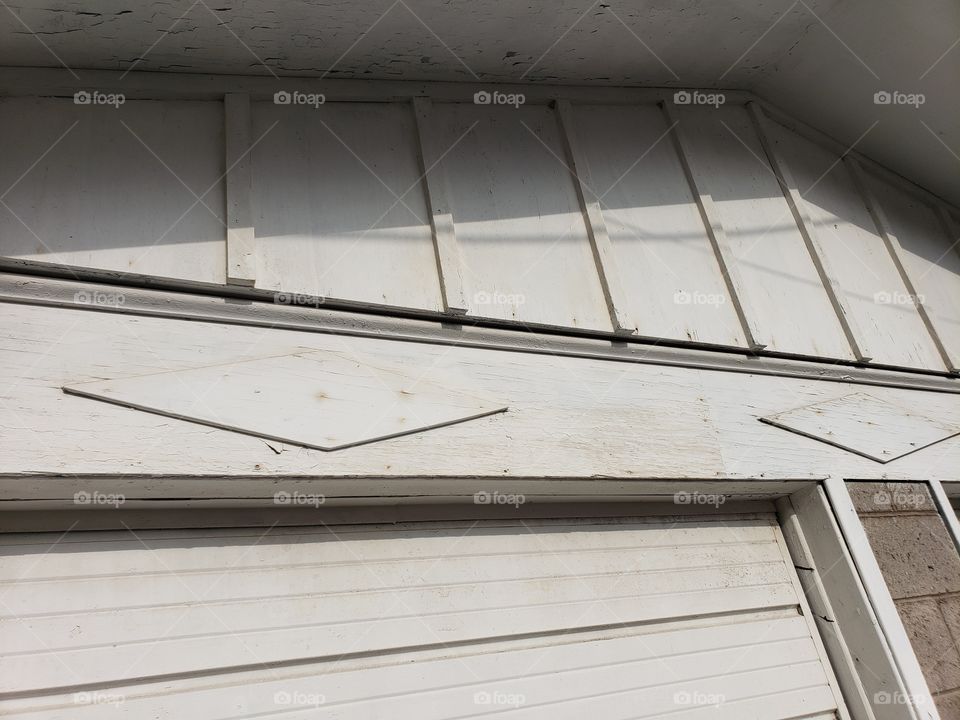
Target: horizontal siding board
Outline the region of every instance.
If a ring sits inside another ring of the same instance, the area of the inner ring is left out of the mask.
[[[137,474],[117,481],[131,489],[130,497],[198,497],[236,497],[234,489],[249,488],[258,476],[306,483],[336,481],[341,495],[352,477],[372,476],[388,495],[412,478],[450,478],[466,498],[481,489],[507,491],[505,486],[529,478],[577,478],[583,493],[600,478],[611,478],[628,495],[636,479],[716,478],[793,479],[837,472],[849,477],[894,479],[923,477],[953,480],[960,465],[960,439],[951,439],[884,465],[760,422],[757,418],[850,394],[852,384],[588,358],[441,345],[177,319],[0,303],[0,375],[7,390],[6,408],[16,419],[0,435],[0,483],[5,498],[19,498],[27,486],[34,497],[58,497],[71,501],[74,491],[101,489],[97,479],[75,474]],[[61,386],[109,376],[131,376],[229,362],[246,357],[252,345],[264,356],[308,349],[366,358],[370,363],[465,373],[478,392],[506,399],[510,411],[478,420],[331,453],[282,447],[279,455],[259,439],[64,394]],[[874,387],[869,394],[950,425],[960,421],[955,394],[890,387]],[[35,429],[49,423],[58,429],[40,439]],[[421,480],[413,484],[426,495],[437,485]],[[254,492],[269,501],[274,490]]]
[[[614,107],[573,105],[573,116],[586,163],[578,172],[599,200],[630,315],[642,335],[720,344],[745,346],[744,337],[694,200],[673,147],[669,129],[659,108],[655,105]]]
[[[696,717],[708,704],[714,716],[784,718],[833,712],[836,706],[818,648],[804,619],[796,614],[798,598],[778,543],[772,514],[750,520],[731,514],[710,520],[633,519],[460,522],[312,529],[145,532],[132,540],[129,533],[70,534],[53,548],[39,536],[8,536],[10,553],[2,557],[4,577],[23,572],[26,558],[34,562],[10,594],[36,598],[62,594],[67,575],[92,589],[95,583],[113,589],[112,606],[77,586],[67,593],[75,601],[65,614],[25,617],[18,627],[4,628],[3,691],[40,692],[5,701],[8,716],[53,719],[66,707],[72,717],[119,718],[195,714],[223,720],[266,716],[364,718],[385,714],[441,720],[503,710],[528,718],[582,717],[584,711],[606,718],[671,715]],[[252,607],[209,600],[187,582],[178,588],[187,605],[162,611],[141,604],[157,598],[157,581],[172,589],[188,567],[206,572],[215,566],[224,582],[224,597],[272,585],[306,591],[302,599],[262,598]],[[313,560],[299,566],[299,578],[274,571],[291,560]],[[106,579],[134,569],[142,584],[128,585]],[[677,570],[666,562],[671,540],[676,538]],[[58,695],[66,686],[86,684],[88,693]],[[424,572],[423,557],[438,553],[443,559]],[[268,667],[263,664],[302,659],[302,664]],[[517,550],[530,554],[519,562],[509,556]],[[776,694],[778,703],[758,702]]]
[[[416,126],[411,106],[399,103],[333,103],[317,107],[255,102],[253,106],[253,138],[260,139],[253,151],[253,202],[257,241],[258,287],[290,294],[300,294],[439,311],[443,306],[417,147]]]
[[[468,303],[472,315],[564,326],[613,331],[573,180],[566,164],[559,124],[552,109],[544,107],[491,107],[452,103],[435,105],[433,115],[439,148],[451,148],[442,160],[447,178]]]
[[[848,359],[852,356],[818,275],[748,114],[742,106],[716,108],[677,108],[675,112],[690,149],[690,164],[695,174],[709,191],[732,256],[729,260],[738,269],[742,291],[748,299],[759,341],[773,351]]]
[[[223,578],[222,567],[190,573],[179,569],[175,578],[166,569],[155,575],[143,572],[141,565],[122,574],[115,572],[58,580],[18,580],[18,587],[34,586],[35,597],[24,594],[12,595],[5,602],[9,610],[22,618],[109,608],[119,593],[143,594],[137,607],[156,607],[183,603],[185,588],[211,602],[238,602],[263,598],[284,598],[309,592],[311,588],[304,580],[304,572],[323,570],[325,592],[340,593],[355,591],[358,582],[367,582],[366,569],[375,572],[385,587],[401,587],[404,572],[421,572],[425,583],[436,583],[441,572],[447,585],[516,581],[529,578],[548,580],[571,577],[571,563],[590,563],[590,575],[644,573],[650,583],[680,581],[679,570],[701,568],[729,555],[732,549],[698,545],[681,550],[671,547],[645,549],[642,557],[624,559],[624,549],[596,551],[564,550],[562,556],[541,552],[497,554],[497,560],[458,552],[458,558],[471,558],[471,565],[456,565],[436,555],[401,563],[395,560],[332,563],[318,559],[293,566],[239,567],[231,565],[231,575]],[[759,572],[779,559],[769,545],[744,543],[736,546],[744,573]],[[76,597],[83,598],[84,606],[78,606]]]
[[[566,717],[568,712],[582,712],[585,703],[604,702],[599,693],[615,694],[604,716],[627,717],[639,711],[630,692],[642,692],[653,702],[675,702],[705,679],[733,670],[724,690],[725,704],[737,709],[743,695],[754,695],[764,667],[790,667],[802,671],[790,687],[799,687],[811,677],[807,665],[817,657],[801,617],[764,618],[689,628],[673,628],[650,633],[636,627],[617,634],[610,631],[495,645],[485,652],[447,648],[379,660],[341,660],[330,673],[330,664],[316,664],[294,670],[278,668],[269,673],[244,673],[209,679],[180,680],[164,683],[165,694],[158,697],[150,686],[114,688],[126,698],[119,711],[141,717],[159,706],[174,718],[200,710],[210,719],[244,718],[278,710],[275,700],[278,693],[324,696],[322,706],[309,711],[337,713],[337,717],[369,717],[383,707],[398,715],[400,707],[419,717],[442,718],[484,711],[473,701],[477,692],[523,695],[528,713],[551,713],[548,717]],[[242,710],[230,702],[242,684],[245,702]],[[827,703],[818,690],[806,695],[806,702]],[[87,706],[71,709],[82,719],[91,715]],[[31,703],[42,708],[56,703],[55,697]],[[463,675],[463,681],[451,684],[442,679]],[[39,711],[37,718],[50,718],[53,711]],[[111,706],[102,707],[110,718]],[[378,688],[373,699],[369,689]]]
[[[226,271],[225,258],[224,122],[222,102],[202,101],[177,102],[129,101],[116,108],[109,105],[78,105],[71,100],[2,98],[0,104],[0,187],[3,194],[0,209],[1,254],[9,257],[187,280],[224,284]]]
[[[833,273],[874,362],[909,367],[943,369],[942,359],[912,301],[897,304],[893,299],[908,298],[909,294],[851,176],[839,157],[775,123],[771,123],[773,141],[796,179],[811,220]]]

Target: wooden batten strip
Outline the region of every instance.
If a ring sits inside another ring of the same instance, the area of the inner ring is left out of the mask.
[[[888,251],[910,297],[948,370],[956,373],[960,368],[960,358],[952,357],[936,329],[933,317],[924,303],[921,295],[913,282],[903,261],[904,250],[890,223],[886,214],[874,193],[870,189],[865,171],[859,161],[849,155],[844,157],[844,161]]]
[[[256,278],[255,232],[254,228],[251,193],[252,178],[250,153],[251,145],[251,105],[249,95],[242,93],[228,93],[224,97],[227,221],[226,254],[226,283],[233,285],[254,286]]]
[[[557,100],[556,108],[567,159],[574,183],[606,302],[614,331],[620,333],[634,334],[638,332],[637,326],[628,313],[626,298],[616,266],[616,260],[603,215],[600,200],[580,176],[588,166],[577,138],[570,100]]]
[[[747,106],[770,166],[779,184],[822,283],[856,359],[861,362],[869,362],[873,357],[846,299],[844,292],[831,268],[802,195],[784,159],[776,150],[769,127],[769,121],[760,107],[751,101]]]
[[[668,125],[672,128],[672,135],[674,146],[693,196],[695,200],[733,305],[743,330],[748,346],[753,350],[761,350],[769,344],[760,340],[763,336],[756,322],[757,314],[750,310],[748,295],[745,284],[736,268],[734,255],[730,247],[716,207],[711,194],[702,179],[698,178],[690,161],[689,145],[684,137],[678,116],[668,103],[662,102],[661,106]]]
[[[456,236],[451,203],[449,199],[446,174],[442,162],[443,154],[438,147],[432,125],[432,101],[424,97],[416,97],[412,99],[419,143],[419,150],[426,193],[426,203],[429,212],[444,308],[445,312],[464,315],[470,310],[465,293],[463,275],[464,269]]]

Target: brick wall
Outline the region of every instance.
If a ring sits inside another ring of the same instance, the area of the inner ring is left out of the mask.
[[[960,720],[960,580],[960,557],[925,484],[915,483],[873,483],[849,482],[848,487],[885,580],[899,612],[943,720]]]

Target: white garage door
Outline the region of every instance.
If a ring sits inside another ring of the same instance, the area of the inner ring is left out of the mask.
[[[328,718],[451,719],[507,713],[515,718],[752,718],[845,717],[818,639],[814,639],[774,515],[761,513],[712,517],[473,521],[297,528],[22,534],[3,537],[1,712],[24,718]]]

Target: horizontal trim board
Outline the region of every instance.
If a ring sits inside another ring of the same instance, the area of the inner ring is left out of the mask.
[[[803,359],[771,353],[750,355],[725,347],[704,349],[677,342],[677,348],[664,341],[597,333],[576,333],[570,329],[544,328],[521,324],[443,317],[402,317],[399,312],[375,314],[369,309],[304,308],[267,302],[260,291],[209,285],[203,287],[178,281],[130,276],[126,278],[114,273],[0,258],[0,302],[227,324],[348,336],[388,338],[401,341],[608,360],[800,378],[960,394],[960,384],[945,374],[911,369],[874,367],[863,368],[840,361],[827,365],[820,359]],[[116,306],[91,305],[78,300],[78,294],[118,288],[123,287],[124,303]]]
[[[528,523],[543,519],[572,518],[614,518],[629,515],[636,517],[662,517],[673,511],[676,522],[689,522],[701,517],[723,516],[750,519],[761,517],[755,513],[772,511],[772,497],[761,494],[755,497],[748,494],[729,500],[718,508],[702,505],[668,505],[661,499],[636,497],[617,500],[592,497],[555,498],[550,501],[524,503],[518,507],[478,505],[472,503],[430,502],[419,496],[390,503],[324,504],[322,510],[312,507],[250,506],[246,504],[221,501],[194,502],[151,502],[152,508],[78,509],[44,508],[33,510],[34,502],[0,502],[0,533],[68,532],[72,535],[86,531],[190,529],[195,528],[242,528],[326,526],[339,526],[389,522],[442,522],[452,520],[524,520]]]
[[[480,492],[518,494],[540,502],[560,501],[572,498],[621,499],[641,497],[669,501],[679,492],[723,495],[727,499],[744,496],[772,498],[791,493],[810,483],[823,479],[817,476],[776,479],[717,478],[665,480],[626,478],[526,477],[447,477],[297,476],[270,474],[248,476],[105,475],[24,473],[0,476],[0,502],[74,502],[75,493],[92,492],[124,495],[124,503],[138,501],[155,502],[160,500],[185,503],[199,501],[272,503],[277,492],[323,493],[323,503],[354,504],[423,501],[472,504],[474,495]]]

